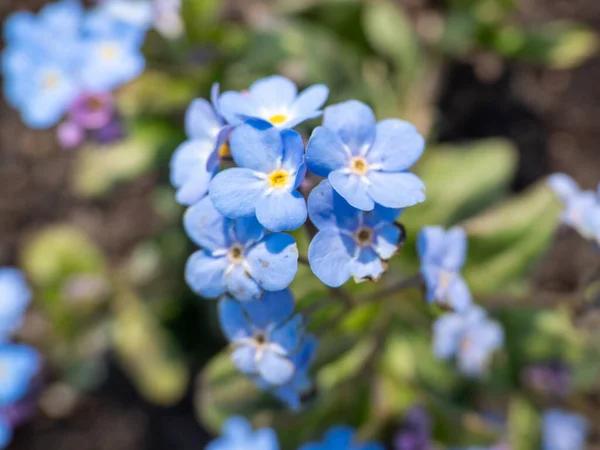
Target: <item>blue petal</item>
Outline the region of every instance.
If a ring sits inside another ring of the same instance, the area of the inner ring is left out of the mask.
[[[396,119],[388,119],[378,123],[375,141],[367,154],[368,163],[381,165],[383,171],[387,171],[396,172],[405,170],[413,165],[421,156],[424,150],[425,142],[423,138],[417,131],[413,125],[407,122]]]
[[[298,268],[298,249],[293,237],[284,233],[273,233],[266,236],[263,240],[253,247],[249,249],[246,258],[246,262],[253,277],[264,290],[271,291],[278,291],[284,289],[291,283],[295,276]]]
[[[274,430],[270,428],[263,428],[255,431],[253,442],[251,448],[258,450],[279,450],[279,445],[277,436]],[[244,448],[243,446],[240,448]]]
[[[250,439],[253,433],[252,427],[250,423],[245,418],[241,417],[232,417],[226,421],[222,428],[222,435],[227,437],[236,438],[243,440]]]
[[[421,265],[420,272],[424,280],[426,288],[426,300],[429,304],[434,301],[438,290],[438,286],[440,274],[439,266],[427,263],[422,263]]]
[[[403,209],[399,208],[387,208],[377,203],[372,211],[364,213],[364,220],[366,225],[373,227],[379,226],[383,223],[390,222],[395,222],[402,213]]]
[[[317,277],[327,285],[331,287],[338,287],[345,283],[350,277],[350,263],[352,256],[348,250],[347,245],[352,245],[353,241],[349,238],[345,238],[335,229],[331,228],[327,228],[318,232],[311,242],[309,247],[308,256],[311,268]]]
[[[376,229],[374,236],[374,248],[381,259],[386,260],[390,259],[398,250],[398,244],[401,237],[400,228],[392,224]]]
[[[233,265],[227,275],[226,280],[228,292],[238,300],[246,302],[247,301],[253,301],[259,298],[262,293],[262,290],[250,273],[247,271],[243,265],[239,264],[237,265]]]
[[[41,365],[39,354],[32,348],[25,345],[15,344],[4,344],[0,346],[0,367],[2,367],[2,383],[0,383],[0,408],[16,402],[22,399],[27,393],[30,387],[31,381],[34,376],[39,370]]]
[[[333,131],[323,127],[317,127],[313,132],[308,143],[306,153],[306,158],[308,169],[315,174],[319,176],[326,177],[334,170],[348,166],[351,156],[349,151],[345,148],[344,144],[338,136]]]
[[[206,139],[213,140],[218,134],[222,124],[213,107],[206,99],[194,99],[188,108],[185,115],[185,128],[187,136],[192,139]]]
[[[18,45],[22,42],[26,42],[30,38],[35,35],[38,27],[35,15],[27,11],[17,11],[12,14],[5,20],[3,28],[3,36],[8,44]]]
[[[284,130],[280,133],[283,144],[283,149],[282,168],[290,172],[297,172],[304,159],[304,146],[302,138],[300,134],[292,130]]]
[[[232,156],[237,165],[241,167],[251,169],[259,172],[268,173],[278,168],[277,165],[281,160],[283,155],[283,145],[281,136],[279,130],[269,125],[262,121],[249,121],[237,127],[230,136],[230,144]]]
[[[247,375],[251,375],[257,373],[256,360],[256,355],[257,349],[253,346],[246,345],[242,345],[233,351],[231,357],[234,364],[239,371]]]
[[[396,172],[391,172],[369,171],[366,176],[370,182],[368,188],[368,192],[372,199],[383,206],[391,208],[402,208],[412,206],[425,200],[425,186],[421,180],[415,175],[411,173],[405,172],[400,173]]]
[[[462,317],[458,314],[449,313],[444,315],[435,322],[433,326],[433,341],[434,346],[433,351],[437,358],[442,359],[449,359],[459,351],[464,328],[464,322]]]
[[[220,116],[219,109],[220,86],[219,82],[214,82],[212,86],[211,85],[210,97],[211,103],[215,112]]]
[[[337,227],[353,231],[359,228],[358,220],[360,212],[356,209],[352,207],[338,194],[335,191],[328,180],[324,180],[312,190],[308,198],[308,212],[312,222],[319,230],[329,227]]]
[[[459,227],[453,227],[446,232],[445,239],[445,251],[441,262],[444,268],[453,271],[459,271],[464,264],[466,257],[467,239],[465,231]]]
[[[352,442],[354,435],[354,431],[352,428],[344,426],[335,426],[330,429],[325,436],[323,448],[328,449],[348,449],[352,448]]]
[[[465,311],[471,306],[472,302],[472,298],[471,293],[467,284],[465,280],[461,276],[457,274],[453,279],[450,285],[448,294],[448,298],[450,306],[456,311],[460,313]]]
[[[301,92],[295,101],[292,108],[296,115],[300,116],[304,115],[308,115],[320,109],[326,101],[329,94],[329,89],[324,85],[313,85]]]
[[[243,218],[235,220],[235,229],[236,241],[245,246],[258,241],[264,237],[265,229],[258,221],[254,215],[250,217]]]
[[[184,228],[188,236],[199,246],[211,252],[228,249],[230,243],[228,238],[227,240],[226,230],[229,220],[223,217],[214,207],[209,197],[206,197],[200,201],[186,211],[184,215]]]
[[[245,309],[253,325],[263,330],[276,327],[286,321],[292,316],[294,309],[294,301],[293,296],[290,290],[285,289],[280,291],[270,292],[265,292],[261,299],[254,302],[250,302],[245,305]]]
[[[265,381],[273,385],[281,385],[287,383],[292,378],[295,369],[294,366],[288,358],[281,356],[274,352],[267,349],[257,364],[258,372]]]
[[[218,173],[213,180],[210,186],[209,195],[216,209],[226,217],[235,218],[247,217],[255,214],[256,206],[259,200],[267,188],[267,181],[256,176],[255,172],[249,169],[241,168],[231,168]]]
[[[272,110],[279,110],[283,106],[291,105],[297,97],[297,88],[295,84],[283,76],[275,75],[257,81],[250,86],[249,93],[255,103],[262,108]]]
[[[580,192],[580,189],[578,185],[573,179],[573,178],[563,173],[557,173],[548,177],[548,183],[562,202],[566,202],[572,197]]]
[[[360,250],[358,257],[352,260],[350,264],[350,272],[357,283],[364,280],[372,280],[377,281],[385,271],[381,260],[375,251],[369,247],[365,247]]]
[[[249,95],[231,91],[229,91],[222,94],[219,99],[219,106],[218,110],[228,123],[233,125],[237,125],[245,121],[249,117],[255,117],[259,109]]]
[[[220,325],[223,332],[230,342],[249,338],[253,335],[253,331],[251,325],[248,320],[240,303],[228,297],[223,297],[218,304],[218,312]]]
[[[301,315],[297,314],[289,321],[279,328],[273,331],[270,336],[270,341],[279,345],[290,354],[296,352],[299,348],[302,342],[304,335],[304,329],[302,317]]]
[[[350,205],[358,209],[368,211],[372,210],[375,205],[373,200],[367,191],[371,190],[372,186],[368,185],[362,177],[356,174],[343,172],[339,170],[335,170],[329,174],[328,178],[331,184],[338,194],[342,196]],[[387,195],[392,195],[390,190]]]
[[[225,272],[229,264],[228,256],[218,257],[213,257],[201,250],[192,254],[186,263],[185,274],[185,278],[188,284],[193,291],[202,296],[209,298],[215,298],[221,295],[226,291],[225,280]]]
[[[264,196],[258,203],[256,209],[256,216],[259,222],[267,229],[274,232],[295,230],[302,226],[305,222],[307,217],[307,209],[305,200],[298,191],[274,190]]]
[[[10,443],[12,439],[13,432],[11,426],[4,420],[0,418],[0,449],[6,448]]]
[[[420,232],[417,239],[417,252],[422,263],[435,264],[440,265],[445,252],[445,239],[446,231],[440,226],[425,226]]]
[[[323,125],[336,133],[349,148],[353,155],[364,155],[371,146],[374,141],[376,132],[376,123],[374,115],[371,109],[365,104],[355,100],[351,100],[325,108]]]

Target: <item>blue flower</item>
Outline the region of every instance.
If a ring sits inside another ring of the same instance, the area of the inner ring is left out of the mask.
[[[228,297],[222,298],[219,303],[219,317],[222,329],[233,347],[232,359],[237,368],[244,374],[259,377],[268,384],[278,386],[289,382],[297,369],[292,360],[293,355],[298,352],[303,341],[304,335],[302,315],[292,315],[294,310],[294,303],[292,295],[288,289],[276,292],[266,292],[261,299],[243,304]]]
[[[229,91],[224,93],[220,99],[220,110],[229,123],[238,124],[250,118],[262,119],[281,129],[292,128],[306,120],[318,117],[322,114],[320,110],[328,97],[328,88],[323,85],[315,85],[308,88],[299,95],[295,84],[284,77],[275,75],[256,81],[247,92],[242,93]]]
[[[309,170],[317,175],[328,178],[335,190],[353,207],[363,210],[372,210],[376,203],[392,208],[401,208],[414,205],[425,200],[425,185],[417,176],[407,171],[420,157],[424,149],[424,140],[410,123],[396,119],[389,119],[376,123],[372,110],[367,105],[354,100],[325,108],[323,126],[315,128],[307,146],[307,162]]]
[[[592,240],[600,244],[600,186],[598,192],[581,190],[577,184],[572,178],[565,174],[558,173],[548,177],[548,183],[564,206],[565,210],[562,214],[562,221],[567,225],[575,229],[586,239]]]
[[[280,131],[264,122],[253,121],[237,126],[230,139],[231,154],[238,167],[225,170],[216,175],[211,184],[209,194],[217,210],[227,217],[237,219],[256,215],[259,222],[270,231],[294,230],[300,227],[306,220],[307,213],[305,200],[297,190],[305,175],[304,148],[301,136],[293,130]]]
[[[543,443],[542,450],[584,450],[586,438],[589,429],[589,425],[585,418],[579,415],[567,413],[557,409],[551,409],[544,413],[542,420],[542,439]]]
[[[365,280],[377,280],[386,270],[386,261],[396,253],[404,236],[404,231],[393,223],[402,212],[398,209],[390,209],[377,205],[372,211],[366,212],[353,208],[339,195],[334,190],[328,180],[323,180],[311,193],[308,200],[308,207],[311,220],[319,230],[310,244],[308,255],[311,268],[320,280],[329,286],[336,287],[342,285],[352,276],[358,282]]]
[[[5,449],[12,440],[12,429],[11,425],[0,417],[0,449]]]
[[[460,273],[466,258],[467,238],[463,228],[455,227],[446,231],[440,226],[431,226],[422,228],[417,241],[417,249],[421,262],[421,273],[425,281],[427,292],[427,299],[430,303],[434,301],[452,308],[457,311],[464,311],[472,304],[472,297],[468,286]]]
[[[188,283],[195,292],[205,297],[216,298],[228,292],[239,300],[252,300],[259,297],[263,290],[276,291],[286,288],[292,281],[297,271],[298,261],[298,251],[294,239],[286,233],[275,233],[265,234],[265,230],[253,217],[236,220],[224,218],[214,207],[209,197],[205,198],[187,210],[184,219],[184,226],[191,239],[203,249],[191,255],[187,263],[185,276]]]
[[[269,428],[263,428],[253,431],[251,424],[245,419],[241,417],[232,417],[223,425],[221,437],[214,440],[206,446],[205,450],[279,450],[279,445],[277,437],[273,429]]]
[[[7,337],[19,328],[21,324],[23,314],[29,303],[31,298],[31,292],[24,275],[21,271],[11,268],[0,268],[0,342],[4,341]]]
[[[301,446],[299,450],[384,450],[384,448],[381,444],[374,442],[359,442],[352,428],[343,426],[334,426],[328,430],[323,441],[321,442],[313,442]]]
[[[230,158],[229,146],[225,143],[233,127],[225,124],[217,109],[217,103],[219,95],[219,85],[215,83],[211,91],[212,104],[203,99],[197,99],[193,101],[186,112],[185,123],[186,132],[188,139],[176,149],[171,160],[171,182],[177,188],[176,199],[179,203],[186,205],[192,205],[204,197],[208,192],[209,184],[219,168],[220,158]]]
[[[461,372],[469,376],[478,376],[482,373],[492,352],[501,347],[504,339],[504,332],[498,323],[487,318],[484,310],[477,306],[473,306],[462,314],[456,313],[448,313],[444,315],[435,322],[433,327],[434,353],[438,359],[448,359],[456,357]]]
[[[0,408],[9,405],[19,400],[25,396],[29,390],[32,379],[38,373],[40,366],[40,359],[38,353],[33,349],[25,345],[9,344],[0,344]]]

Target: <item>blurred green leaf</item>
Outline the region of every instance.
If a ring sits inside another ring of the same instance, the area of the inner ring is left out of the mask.
[[[539,438],[540,432],[539,421],[537,413],[533,406],[524,399],[519,397],[512,398],[509,406],[508,435],[510,448],[514,450],[530,450],[539,448]]]

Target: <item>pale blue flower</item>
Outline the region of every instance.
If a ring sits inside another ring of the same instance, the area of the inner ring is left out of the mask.
[[[223,426],[221,436],[211,442],[206,446],[205,450],[279,450],[279,445],[277,437],[274,430],[270,428],[262,428],[254,431],[250,423],[245,419],[241,417],[232,417]]]
[[[22,317],[31,299],[31,292],[24,275],[21,271],[13,268],[0,268],[0,342],[5,340],[14,332],[19,328],[22,322]]]
[[[414,205],[425,200],[425,185],[417,176],[407,171],[420,157],[424,149],[424,140],[412,124],[396,119],[389,119],[376,123],[374,114],[368,106],[354,100],[325,108],[323,126],[315,128],[307,146],[307,159],[308,169],[317,175],[328,178],[335,190],[353,207],[363,210],[372,210],[376,203],[389,208],[401,208]]]
[[[583,450],[586,448],[585,444],[587,435],[589,430],[589,424],[585,418],[579,415],[569,413],[556,409],[551,409],[544,413],[542,420],[542,442],[543,440],[542,450]]]
[[[10,443],[12,439],[13,434],[11,425],[0,417],[0,449],[5,449]]]
[[[25,345],[9,344],[0,344],[0,408],[9,405],[23,398],[29,390],[32,379],[39,371],[41,362],[38,353],[33,349]]]
[[[344,426],[334,426],[328,430],[322,442],[314,442],[302,445],[299,450],[384,450],[384,447],[380,444],[376,442],[363,442],[359,441],[354,430],[352,428]]]

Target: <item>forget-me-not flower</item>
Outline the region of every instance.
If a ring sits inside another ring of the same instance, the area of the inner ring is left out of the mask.
[[[359,442],[355,432],[352,428],[344,426],[334,426],[328,430],[322,442],[314,442],[302,445],[299,450],[384,450],[384,446],[376,442]]]
[[[448,306],[457,311],[464,311],[472,304],[472,298],[469,288],[460,271],[464,264],[466,258],[467,240],[466,234],[462,228],[456,227],[446,230],[438,226],[430,226],[422,228],[417,241],[417,248],[421,263],[421,273],[424,279],[427,290],[427,302],[436,302]]]
[[[317,127],[313,132],[307,147],[307,162],[309,170],[317,175],[328,178],[334,189],[354,207],[363,210],[372,210],[376,203],[386,207],[397,208],[412,206],[425,200],[425,185],[417,176],[407,171],[420,157],[424,149],[424,140],[412,124],[396,119],[388,119],[377,123],[372,110],[366,105],[354,99],[325,109],[323,126]]]
[[[37,352],[30,347],[23,345],[5,343],[0,345],[0,407],[4,407],[22,399],[27,393],[30,387],[32,379],[38,372],[40,368],[40,358]]]
[[[581,190],[577,183],[569,176],[561,173],[557,173],[548,177],[548,182],[565,208],[561,216],[564,223],[578,231],[585,239],[593,240],[600,244],[600,186],[598,192],[587,190]]]
[[[205,450],[279,450],[279,445],[276,433],[272,428],[262,428],[254,431],[251,425],[245,418],[239,417],[231,417],[223,426],[221,436],[211,442],[206,446]]]
[[[240,303],[228,297],[222,298],[219,303],[219,313],[220,323],[224,333],[233,346],[232,359],[237,368],[244,374],[259,377],[270,385],[283,385],[291,380],[296,370],[292,357],[299,350],[304,337],[302,315],[293,315],[294,303],[292,295],[288,289],[276,292],[266,292],[261,299],[252,302]]]
[[[282,76],[274,75],[257,81],[251,85],[248,91],[243,93],[230,91],[223,93],[219,102],[221,111],[227,121],[233,124],[239,124],[250,118],[261,119],[267,121],[275,127],[282,129],[292,128],[306,120],[318,117],[322,114],[320,110],[328,97],[328,88],[323,85],[315,85],[308,88],[298,95],[297,88],[293,82]]]
[[[21,324],[23,314],[31,299],[31,292],[24,275],[20,270],[12,268],[0,268],[0,342],[6,340]]]
[[[501,347],[504,339],[503,330],[497,322],[489,319],[483,309],[478,306],[473,306],[463,313],[448,313],[439,318],[433,325],[433,350],[437,358],[446,360],[456,357],[461,372],[469,376],[478,376],[483,372],[492,352]]]
[[[211,103],[203,99],[197,99],[193,101],[186,112],[185,121],[185,127],[188,140],[181,144],[174,153],[171,160],[171,182],[177,188],[176,199],[179,203],[186,205],[192,205],[204,197],[208,192],[209,184],[219,168],[220,160],[231,156],[227,139],[233,127],[225,123],[217,108],[219,93],[219,86],[216,82],[211,89]]]
[[[185,212],[184,226],[189,237],[202,248],[188,259],[185,276],[188,283],[195,292],[205,297],[214,298],[228,292],[239,300],[252,300],[259,297],[263,290],[276,291],[286,288],[292,281],[297,271],[298,263],[298,249],[293,237],[285,233],[265,233],[265,229],[252,217],[235,220],[225,218],[215,209],[209,197],[206,197]]]
[[[230,136],[230,146],[233,159],[239,167],[227,169],[217,174],[211,183],[209,194],[217,210],[228,218],[242,218],[256,215],[259,222],[270,231],[296,230],[306,221],[307,213],[306,202],[297,189],[305,176],[304,147],[301,136],[293,130],[280,131],[264,122],[255,120],[247,122],[237,127]]]
[[[580,415],[568,413],[557,409],[551,409],[544,413],[542,420],[542,450],[583,450],[585,446],[589,425],[586,419]]]
[[[334,190],[328,180],[323,180],[311,193],[308,200],[308,207],[311,220],[319,230],[310,244],[308,255],[311,268],[317,277],[329,286],[336,287],[342,285],[352,276],[358,282],[365,280],[377,280],[386,270],[387,262],[397,251],[404,237],[403,229],[393,223],[402,212],[398,209],[389,209],[378,205],[371,211],[366,212],[352,207],[339,195]]]

